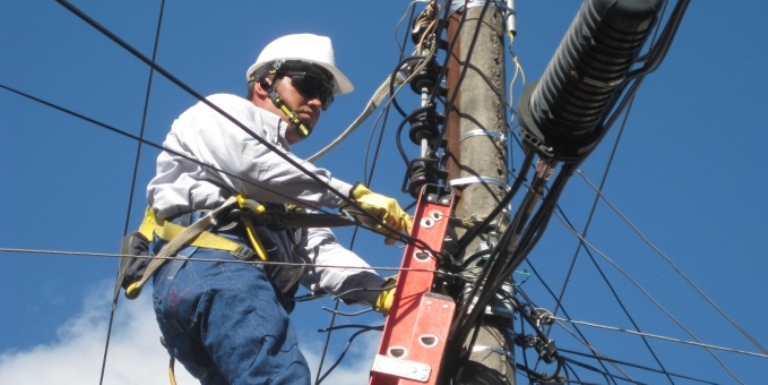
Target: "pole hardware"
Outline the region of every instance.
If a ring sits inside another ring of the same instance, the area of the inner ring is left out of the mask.
[[[439,125],[440,127],[444,120],[442,115],[436,112],[436,106],[434,103],[430,103],[423,107],[409,120],[410,126],[409,137],[414,144],[421,145],[423,140],[425,140],[434,147],[435,141],[440,135]]]
[[[526,145],[544,156],[575,163],[584,159],[594,148],[607,131],[604,119],[615,106],[627,84],[626,80],[636,62],[644,45],[660,18],[659,14],[664,2],[660,0],[588,0],[583,4],[540,80],[527,87],[521,97],[518,109],[521,126],[521,135]]]
[[[421,189],[427,185],[438,185],[441,180],[444,180],[447,175],[445,171],[441,170],[438,159],[431,157],[415,158],[409,161],[407,172],[402,187],[402,192],[408,192],[412,197],[417,198],[420,194]]]

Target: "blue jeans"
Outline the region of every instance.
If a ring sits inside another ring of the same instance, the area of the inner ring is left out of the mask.
[[[200,380],[202,385],[288,384],[295,385],[310,384],[310,372],[305,359],[299,350],[295,332],[290,322],[284,297],[276,291],[261,268],[250,264],[194,261],[184,258],[178,258],[165,263],[154,277],[154,306],[157,320],[168,350],[193,375]],[[230,253],[207,249],[187,248],[178,253],[193,258],[238,261]],[[161,241],[154,246],[157,253],[162,245]]]

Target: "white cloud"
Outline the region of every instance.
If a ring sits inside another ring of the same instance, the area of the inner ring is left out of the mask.
[[[111,300],[111,284],[105,283],[98,286],[92,295],[84,300],[82,311],[59,327],[56,340],[21,351],[8,351],[0,354],[0,384],[29,385],[45,384],[50,385],[98,384],[104,352],[108,316]],[[168,356],[159,341],[160,334],[155,321],[151,303],[151,296],[146,293],[136,301],[121,299],[115,319],[103,383],[107,385],[168,385]],[[378,343],[376,336],[362,336],[357,339],[344,361],[324,382],[325,384],[344,385],[367,383],[370,363]],[[317,368],[321,350],[321,343],[302,334],[300,343],[313,371]],[[199,384],[180,365],[176,364],[177,385],[190,385]],[[331,364],[326,360],[325,369]]]
[[[99,285],[95,293],[85,299],[82,311],[59,327],[56,340],[24,351],[17,351],[0,355],[0,383],[20,385],[33,384],[63,385],[80,384],[98,384],[104,352],[108,315],[104,313],[110,309],[110,284]],[[167,385],[169,381],[167,375],[168,355],[159,342],[159,332],[155,323],[149,296],[145,295],[134,301],[121,300],[115,319],[103,383],[111,385]],[[192,384],[197,383],[179,366],[176,377],[180,384]]]

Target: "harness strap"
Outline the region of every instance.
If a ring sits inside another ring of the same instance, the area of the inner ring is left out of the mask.
[[[254,252],[240,243],[218,235],[208,231],[201,231],[186,247],[198,247],[217,250],[226,251],[241,259],[252,259]],[[158,221],[154,234],[159,238],[168,242],[178,238],[189,228],[167,221]],[[259,259],[266,260],[260,255],[258,250],[255,251]]]
[[[211,211],[194,223],[187,227],[172,222],[157,218],[151,207],[146,209],[144,218],[138,230],[150,242],[155,236],[167,242],[165,246],[147,265],[143,275],[140,280],[130,284],[125,291],[125,296],[130,299],[138,298],[143,286],[169,258],[176,256],[177,252],[186,247],[197,247],[225,251],[242,260],[250,260],[256,258],[262,261],[268,261],[268,252],[256,232],[254,220],[261,222],[265,220],[293,227],[318,227],[352,225],[357,223],[346,213],[336,214],[308,214],[296,209],[281,213],[268,213],[266,207],[258,202],[240,195],[228,198],[220,207]],[[208,231],[217,225],[219,220],[236,207],[249,213],[239,218],[244,226],[251,247]]]
[[[158,221],[154,214],[145,218],[142,224],[144,231],[151,227],[151,222],[155,221],[154,234],[161,233],[168,238],[161,238],[168,241],[167,245],[150,261],[142,278],[128,287],[125,293],[126,297],[132,299],[138,297],[143,286],[156,271],[170,258],[176,255],[179,250],[193,244],[203,234],[208,233],[203,238],[218,247],[233,246],[216,238],[221,238],[235,245],[239,248],[243,246],[235,242],[208,232],[206,230],[216,225],[220,214],[230,210],[237,202],[237,197],[230,197],[220,207],[210,212],[187,228],[162,220]],[[196,246],[212,248],[206,242],[199,242]]]

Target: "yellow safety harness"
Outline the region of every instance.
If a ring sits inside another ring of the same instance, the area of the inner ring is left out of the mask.
[[[128,285],[125,291],[125,296],[130,299],[134,299],[138,297],[143,286],[160,267],[170,258],[174,257],[179,250],[186,247],[198,247],[224,251],[228,252],[240,259],[247,260],[257,259],[263,261],[268,260],[266,250],[256,234],[251,218],[244,215],[241,219],[245,227],[251,245],[248,247],[240,243],[208,231],[217,225],[223,214],[237,207],[255,214],[262,214],[266,213],[266,208],[257,202],[239,195],[230,198],[217,209],[210,212],[188,227],[157,218],[152,209],[148,207],[141,225],[137,231],[150,241],[155,236],[167,242],[166,246],[149,262],[141,279]]]
[[[263,243],[258,237],[253,218],[270,216],[267,207],[242,195],[238,195],[229,198],[218,208],[210,212],[187,227],[157,217],[151,207],[147,208],[138,232],[144,240],[144,247],[156,237],[168,242],[155,257],[146,257],[149,261],[139,279],[125,285],[125,296],[129,299],[134,299],[139,296],[144,285],[165,262],[176,255],[182,249],[188,247],[197,247],[225,251],[242,260],[253,260],[268,261],[268,255]],[[338,214],[308,214],[300,210],[289,210],[282,211],[277,223],[294,227],[314,227],[339,226],[360,224],[346,212]],[[248,246],[209,231],[220,225],[221,220],[232,221],[227,215],[238,207],[242,212],[238,219],[243,225],[250,245]],[[378,299],[374,307],[386,314],[390,304],[393,287],[387,290],[387,297]],[[169,366],[169,376],[172,385],[176,384],[173,355],[171,355]],[[121,246],[122,259],[131,260],[137,256],[124,250],[126,235]],[[121,261],[118,282],[122,282],[128,264]],[[264,219],[271,220],[269,218],[259,218],[259,223]]]
[[[145,215],[137,232],[143,237],[145,246],[156,237],[168,242],[156,256],[150,258],[143,273],[138,280],[129,283],[125,286],[125,296],[129,299],[134,299],[139,296],[144,285],[165,262],[176,255],[184,247],[197,247],[225,251],[242,260],[253,260],[268,261],[268,254],[257,234],[253,218],[270,216],[265,205],[241,195],[237,195],[229,198],[218,208],[210,212],[187,227],[156,217],[153,209],[149,206],[145,211]],[[300,210],[289,210],[280,216],[279,223],[301,227],[334,226],[356,224],[348,215],[318,214],[307,214]],[[219,225],[221,220],[232,221],[226,216],[237,207],[243,212],[238,218],[243,225],[250,245],[248,246],[209,231]],[[176,384],[173,355],[171,355],[169,366],[169,376],[172,385]],[[126,272],[125,269],[131,264],[121,261],[118,282],[122,282]],[[125,254],[126,262],[135,257],[126,250],[125,237],[121,249],[121,254]]]
[[[150,259],[142,276],[137,280],[125,286],[125,296],[130,299],[138,298],[143,286],[168,259],[175,257],[180,250],[186,247],[197,247],[225,251],[242,260],[253,260],[268,261],[268,254],[256,231],[253,219],[268,220],[293,227],[316,227],[352,225],[357,223],[347,214],[308,214],[300,210],[284,210],[278,218],[271,218],[275,213],[269,213],[265,205],[241,195],[237,195],[229,198],[218,208],[209,212],[190,226],[183,226],[157,217],[150,206],[146,209],[144,218],[138,231],[144,239],[151,242],[155,236],[167,242],[164,248],[155,256]],[[240,209],[242,213],[239,218],[243,225],[249,242],[248,246],[209,231],[219,225],[221,220],[231,221],[226,215],[235,209]],[[120,277],[124,276],[124,271],[120,271]],[[120,254],[129,254],[126,250]],[[121,262],[121,270],[125,267]]]

